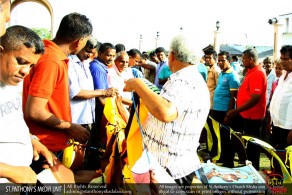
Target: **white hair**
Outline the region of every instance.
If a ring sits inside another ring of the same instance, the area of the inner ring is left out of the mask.
[[[119,57],[123,55],[128,56],[127,52],[125,51],[122,51],[118,52],[115,56],[115,60],[118,60]]]
[[[195,54],[194,50],[192,50],[189,46],[187,41],[186,38],[181,35],[178,35],[173,38],[170,45],[170,51],[172,51],[176,60],[194,65],[197,64],[199,59],[198,58]]]

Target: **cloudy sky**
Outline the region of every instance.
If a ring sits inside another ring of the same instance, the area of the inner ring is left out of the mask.
[[[173,0],[113,0],[109,1],[93,0],[49,0],[53,8],[55,18],[54,35],[63,16],[72,12],[78,12],[87,15],[92,21],[94,28],[93,34],[100,42],[123,43],[127,50],[134,48],[139,48],[139,44],[140,34],[142,37],[141,50],[146,51],[154,49],[156,41],[156,34],[159,32],[158,46],[163,46],[167,48],[172,37],[179,33],[184,33],[196,48],[203,48],[209,44],[213,44],[215,27],[216,21],[220,21],[220,43],[226,44],[259,45],[273,45],[273,26],[268,24],[268,19],[284,14],[292,13],[291,0],[285,0],[272,1],[262,0]],[[36,28],[50,28],[50,19],[49,14],[44,7],[35,3],[23,3],[13,10],[11,17],[11,25],[18,24]],[[183,30],[179,30],[182,26]]]

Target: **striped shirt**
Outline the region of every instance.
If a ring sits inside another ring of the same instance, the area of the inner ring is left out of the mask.
[[[178,112],[178,117],[174,120],[168,123],[162,122],[150,115],[146,123],[144,131],[144,142],[149,150],[156,158],[162,167],[168,168],[174,180],[175,179],[181,178],[200,168],[200,162],[196,152],[199,142],[199,138],[203,127],[206,121],[210,106],[209,96],[209,92],[205,82],[195,66],[190,66],[177,72],[173,73],[163,87],[160,95],[174,104]]]

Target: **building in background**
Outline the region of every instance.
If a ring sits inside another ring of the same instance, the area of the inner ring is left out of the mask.
[[[255,48],[258,53],[259,58],[259,62],[262,62],[264,58],[273,56],[273,47],[271,46],[258,46],[246,45],[228,44],[222,44],[221,43],[219,51],[225,51],[231,54],[231,55],[235,55],[238,56],[240,62],[241,60],[242,52],[249,48]],[[212,48],[214,49],[212,45],[208,45],[207,47],[203,48],[203,51]]]
[[[279,17],[281,21],[283,24],[283,28],[282,41],[282,45],[291,45],[292,43],[292,13],[288,13],[288,14],[279,15]]]

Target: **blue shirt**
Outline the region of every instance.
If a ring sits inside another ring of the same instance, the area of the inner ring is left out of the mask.
[[[240,85],[239,75],[231,68],[224,72],[222,71],[219,75],[218,79],[218,83],[214,92],[213,103],[213,110],[220,111],[228,111],[229,104],[230,100],[230,91],[234,90],[238,90],[238,89]]]
[[[162,62],[157,66],[155,78],[154,84],[160,89],[162,89],[162,86],[164,85],[160,85],[159,82],[159,75],[163,67],[164,66],[168,65],[168,60],[167,60],[163,62]]]
[[[108,67],[103,63],[97,59],[96,58],[91,62],[90,63],[90,70],[93,80],[94,85],[94,89],[105,89],[109,88],[107,75],[108,73]]]
[[[94,90],[93,82],[91,74],[89,68],[89,64],[85,62],[82,63],[79,58],[75,55],[69,55],[68,57],[69,61],[68,72],[69,80],[70,96],[70,100],[72,120],[73,123],[82,124],[90,124],[94,122],[95,116],[95,100],[94,98],[88,99],[72,99],[82,90]]]
[[[202,76],[205,81],[207,81],[208,71],[208,70],[205,64],[201,63],[199,63],[197,67],[198,67],[198,70],[199,72]]]
[[[134,67],[130,68],[132,69],[132,73],[135,79],[136,78],[144,78],[144,76],[142,72],[138,69]]]
[[[158,78],[160,79],[164,79],[169,78],[172,73],[170,69],[168,64],[167,64],[161,68],[161,71]]]

